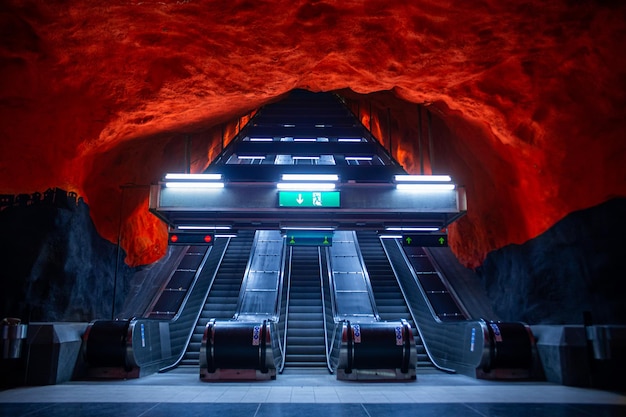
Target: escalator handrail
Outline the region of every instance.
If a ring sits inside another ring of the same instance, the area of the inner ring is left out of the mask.
[[[199,308],[197,314],[190,320],[193,324],[190,328],[189,333],[179,355],[173,363],[159,369],[159,372],[165,372],[174,368],[178,365],[183,358],[194,332],[196,323],[197,323],[202,313],[202,308]],[[175,317],[170,322],[177,320],[184,310],[186,306],[187,300],[196,284],[199,275],[204,267],[206,261],[214,246],[211,246],[207,252],[201,266],[198,270],[196,277]],[[211,290],[219,269],[219,267],[214,271],[204,299],[206,299]],[[218,267],[222,262],[227,249],[232,239],[229,237],[220,256],[219,262],[217,262]]]
[[[323,266],[321,249],[322,248],[318,247],[318,266],[320,281],[321,296],[322,308],[323,326],[324,332],[324,342],[326,358],[327,366],[331,374],[334,372],[332,366],[330,358],[330,352],[328,344],[328,339],[326,317],[326,309],[324,291],[324,281]]]
[[[436,368],[449,373],[455,373],[457,372],[453,369],[445,367],[439,364],[432,354],[428,346],[428,343],[425,338],[415,317],[412,306],[407,302],[407,307],[415,325],[415,327],[419,335],[427,355],[430,360]],[[414,271],[405,253],[402,249],[397,239],[393,239],[413,278],[425,302],[433,316],[436,323],[440,324],[441,322],[437,320],[433,310],[421,286],[418,281]],[[408,298],[404,288],[398,279],[398,272],[393,262],[390,262],[394,275],[398,281],[400,289],[405,300]],[[385,243],[381,242],[387,258],[390,259],[387,247]]]
[[[370,300],[371,305],[374,316],[377,322],[381,320],[379,315],[374,296],[370,278],[364,261],[356,233],[356,231],[351,231],[353,242],[355,246],[357,255],[359,262],[363,275]]]
[[[282,356],[280,368],[277,372],[282,373],[284,369],[286,360],[286,348],[287,338],[288,320],[290,300],[291,280],[292,263],[293,251],[293,247],[289,247],[288,260],[287,258],[285,263],[288,263],[287,286],[286,293],[285,312],[284,326],[283,339],[282,350],[281,354]]]

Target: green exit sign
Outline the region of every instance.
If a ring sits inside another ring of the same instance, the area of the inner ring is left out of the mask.
[[[403,235],[403,246],[407,246],[426,247],[448,247],[448,238],[446,234],[426,234],[422,235]]]
[[[303,207],[307,208],[318,207],[340,207],[340,191],[323,191],[317,192],[313,191],[279,191],[279,207]]]

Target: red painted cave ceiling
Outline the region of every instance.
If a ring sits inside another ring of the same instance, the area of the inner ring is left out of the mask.
[[[386,131],[392,130],[392,152],[409,172],[416,172],[417,103],[432,114],[434,139],[432,172],[449,174],[467,189],[468,214],[450,228],[452,249],[466,266],[478,266],[489,251],[537,236],[568,213],[626,194],[626,5],[620,1],[509,1],[487,0],[468,2],[424,0],[390,2],[386,0],[348,1],[275,0],[271,1],[95,1],[91,0],[41,1],[4,0],[0,6],[0,194],[30,193],[56,186],[77,192],[89,204],[93,220],[102,236],[116,243],[119,232],[131,266],[156,261],[166,250],[166,227],[147,211],[147,187],[168,171],[181,171],[186,138],[192,138],[192,171],[200,172],[220,150],[222,133],[231,138],[239,119],[296,87],[316,91],[337,91],[355,102],[372,103],[373,132],[384,142]],[[390,126],[385,126],[388,108],[392,117]],[[360,114],[369,123],[369,112]]]

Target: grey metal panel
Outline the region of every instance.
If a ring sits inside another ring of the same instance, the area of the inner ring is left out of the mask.
[[[334,294],[335,312],[340,320],[346,318],[352,319],[356,317],[366,321],[375,321],[377,317],[376,309],[373,300],[370,287],[358,249],[354,232],[344,231],[336,231],[333,237],[333,246],[328,249],[332,283]]]
[[[241,183],[229,183],[222,189],[195,188],[183,189],[162,187],[156,187],[151,191],[159,193],[158,205],[149,207],[161,212],[182,210],[187,211],[211,211],[218,212],[243,211],[252,209],[267,212],[279,211],[314,212],[319,209],[294,208],[296,209],[278,208],[278,191],[275,184]],[[336,189],[341,192],[341,208],[323,208],[324,211],[335,212],[344,211],[365,212],[386,211],[393,210],[396,214],[404,213],[409,214],[417,212],[436,213],[459,213],[459,208],[457,190],[419,193],[396,190],[394,185],[383,183],[377,186],[362,184],[343,184]]]
[[[241,289],[239,306],[236,317],[243,315],[247,317],[254,315],[277,318],[277,302],[279,297],[280,281],[282,276],[283,260],[283,251],[284,240],[278,231],[256,231],[255,241]]]

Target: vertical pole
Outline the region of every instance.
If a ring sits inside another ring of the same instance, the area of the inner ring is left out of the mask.
[[[431,112],[427,110],[428,133],[429,147],[430,164],[431,168],[431,174],[434,174],[434,151],[433,147],[432,126],[432,117]]]
[[[424,173],[424,160],[423,156],[422,135],[423,131],[422,118],[422,107],[419,103],[417,106],[418,114],[418,146],[419,156],[420,170],[420,174],[423,175]]]

